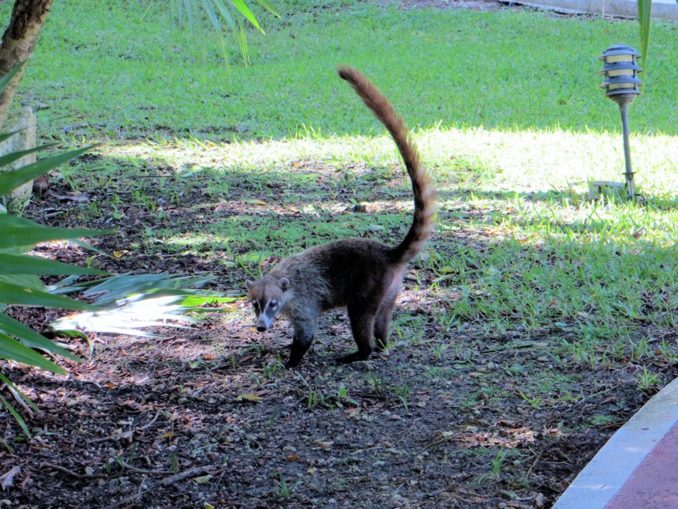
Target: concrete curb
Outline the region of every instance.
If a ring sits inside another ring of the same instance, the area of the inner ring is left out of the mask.
[[[526,0],[527,1],[519,0],[514,1],[510,0],[498,0],[502,3],[523,5],[544,10],[550,10],[570,14],[591,14],[627,18],[637,18],[637,0],[540,0],[536,1]],[[669,20],[678,21],[678,4],[663,1],[661,2],[653,2],[652,7],[652,17]]]
[[[655,451],[656,447],[665,436],[676,434],[678,429],[678,379],[675,379],[649,401],[623,426],[610,439],[581,472],[554,505],[552,509],[603,509],[634,475],[638,476],[639,470],[652,468],[651,462],[667,457],[666,451]],[[662,505],[661,507],[678,507],[678,468],[671,472],[668,497],[677,505]],[[652,486],[643,486],[644,493],[636,496],[646,497],[641,506],[632,505],[629,507],[655,507],[650,504],[650,498],[655,496]],[[678,465],[678,450],[669,452],[669,461],[674,462]],[[657,486],[657,491],[666,492],[666,486]],[[674,440],[660,444],[665,447]],[[621,507],[618,503],[618,498],[614,501]]]

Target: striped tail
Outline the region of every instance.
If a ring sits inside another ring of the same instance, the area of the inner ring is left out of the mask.
[[[350,83],[367,106],[389,131],[397,146],[406,166],[411,181],[415,205],[412,224],[403,241],[391,250],[392,263],[406,263],[416,256],[433,232],[435,209],[435,193],[429,177],[421,166],[418,150],[411,140],[410,134],[404,122],[384,95],[363,75],[357,70],[347,67],[339,67],[338,72],[340,77]]]

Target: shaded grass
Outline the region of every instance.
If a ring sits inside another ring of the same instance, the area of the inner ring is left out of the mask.
[[[72,118],[65,133],[120,138],[143,136],[191,136],[210,139],[234,139],[303,137],[379,132],[346,87],[334,77],[334,67],[341,62],[356,65],[379,82],[413,127],[484,127],[504,130],[557,129],[581,132],[619,130],[618,109],[598,91],[600,62],[596,58],[611,43],[637,41],[637,23],[583,18],[561,18],[539,13],[505,9],[489,12],[458,9],[401,11],[393,5],[385,7],[356,2],[327,2],[319,7],[305,2],[281,4],[286,14],[280,22],[262,15],[269,34],[251,33],[252,67],[237,64],[237,48],[230,49],[235,63],[224,65],[219,39],[208,34],[194,41],[188,32],[176,29],[169,11],[159,2],[109,1],[95,3],[80,0],[56,3],[23,84],[23,97],[48,109],[39,112],[43,125],[48,117],[66,115]],[[631,123],[636,132],[675,134],[678,121],[675,105],[676,59],[676,26],[656,21],[653,25],[651,70],[645,94],[634,104]],[[51,135],[63,135],[63,120],[48,128]]]
[[[543,191],[532,191],[532,183],[521,184],[519,167],[507,167],[499,174],[490,162],[445,163],[432,155],[441,201],[436,236],[407,285],[425,296],[437,332],[429,348],[439,357],[457,349],[459,335],[478,337],[552,338],[547,348],[557,364],[611,365],[623,361],[675,363],[678,346],[670,332],[678,328],[678,249],[678,206],[671,192],[648,196],[647,205],[641,206],[609,197],[593,202],[576,187],[558,191],[559,174],[543,174]],[[106,197],[94,200],[96,210],[78,209],[78,222],[91,223],[101,210],[134,207],[134,216],[148,227],[133,236],[133,250],[176,256],[218,257],[227,277],[221,284],[237,292],[244,277],[257,277],[277,260],[309,246],[346,237],[370,237],[390,242],[401,237],[411,215],[409,186],[392,153],[363,143],[363,160],[350,142],[323,142],[309,155],[306,144],[291,143],[276,153],[277,144],[244,144],[236,148],[216,146],[197,149],[186,144],[109,147],[106,156],[71,175],[83,188],[106,189]],[[405,310],[402,323],[397,321],[393,341],[396,346],[421,328]],[[221,160],[223,150],[234,158],[221,166],[208,166],[202,162]],[[356,203],[368,204],[369,214],[352,212]],[[513,191],[502,191],[500,182],[515,182]],[[671,178],[661,169],[655,170],[659,180]],[[255,172],[256,160],[265,161]]]

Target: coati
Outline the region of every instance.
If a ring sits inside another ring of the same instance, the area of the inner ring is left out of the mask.
[[[358,351],[337,360],[345,363],[367,359],[373,350],[382,348],[386,342],[393,309],[407,264],[420,250],[433,231],[435,192],[428,176],[420,165],[419,154],[404,123],[385,96],[359,71],[346,67],[340,67],[337,74],[351,85],[367,106],[389,131],[399,149],[411,181],[414,198],[414,212],[412,224],[401,243],[393,248],[370,239],[346,239],[310,248],[283,260],[262,278],[255,282],[247,281],[249,296],[256,315],[256,328],[261,332],[268,330],[278,315],[285,315],[294,327],[294,336],[286,368],[297,366],[312,343],[320,313],[336,307],[347,306],[353,336],[358,346]]]
[[[33,182],[32,189],[34,194],[41,198],[45,196],[49,188],[49,180],[47,175],[42,175],[35,178]]]

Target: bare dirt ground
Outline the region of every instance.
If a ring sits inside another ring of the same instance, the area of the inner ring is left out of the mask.
[[[299,368],[288,372],[281,367],[290,335],[284,323],[262,336],[255,333],[245,304],[189,329],[162,329],[156,338],[96,337],[93,355],[83,340],[67,340],[85,360],[68,365],[70,376],[62,377],[15,368],[8,374],[29,393],[42,411],[29,420],[34,437],[24,440],[9,417],[0,415],[0,431],[8,447],[0,447],[0,475],[17,465],[22,470],[0,494],[0,507],[347,507],[536,508],[549,506],[607,438],[652,394],[637,390],[637,364],[621,361],[592,367],[554,356],[552,345],[569,333],[554,329],[532,334],[487,334],[450,332],[436,322],[430,294],[411,291],[415,276],[426,288],[427,271],[412,266],[398,308],[399,319],[421,333],[397,339],[392,351],[362,363],[335,365],[334,358],[355,348],[343,312],[328,313],[323,321],[315,343]],[[138,253],[106,260],[103,267],[117,271],[144,270],[193,273],[211,271],[218,275],[218,290],[240,290],[244,274],[226,270],[217,256]],[[128,250],[131,242],[141,234],[144,212],[120,203],[120,219],[112,220],[104,203],[100,220],[90,220],[90,227],[117,226],[119,234],[101,238],[97,246],[109,253]],[[63,226],[82,224],[75,212],[80,203],[62,200],[71,190],[55,182],[44,201],[28,210],[35,219]],[[172,221],[189,220],[195,228],[195,210],[204,207],[216,214],[238,214],[238,201],[220,205],[200,193],[185,196],[185,207],[170,211]],[[40,248],[63,260],[83,262],[85,254],[57,244]],[[527,398],[524,387],[542,378],[548,398]],[[16,310],[39,328],[52,316]],[[669,379],[678,375],[678,366],[667,364],[652,367]],[[677,335],[648,328],[643,333],[675,343]],[[458,242],[473,242],[470,232],[459,232]],[[559,384],[559,376],[568,376],[568,387]]]

